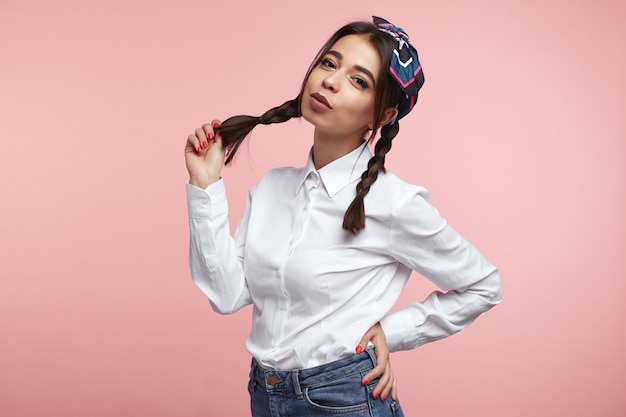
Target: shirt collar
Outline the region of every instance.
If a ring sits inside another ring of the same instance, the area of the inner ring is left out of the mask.
[[[332,198],[345,187],[359,178],[366,169],[368,162],[372,155],[367,145],[367,142],[363,142],[363,144],[351,152],[339,158],[316,171],[313,161],[313,150],[310,151],[306,165],[301,170],[296,185],[296,194],[299,192],[306,179],[312,172],[317,171],[328,194]]]

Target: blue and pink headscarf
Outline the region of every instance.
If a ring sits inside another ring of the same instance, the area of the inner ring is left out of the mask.
[[[402,118],[412,110],[418,97],[418,92],[424,82],[424,78],[422,69],[416,49],[409,42],[409,37],[403,29],[394,25],[382,18],[373,15],[373,22],[380,30],[392,36],[398,42],[398,46],[394,50],[388,70],[391,75],[403,90],[405,95],[398,105],[398,114],[392,122],[393,123]]]

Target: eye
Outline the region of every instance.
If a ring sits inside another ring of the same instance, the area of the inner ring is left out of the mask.
[[[354,78],[353,76],[353,80],[360,88],[365,89],[369,88],[369,85],[367,81],[361,77],[355,76]]]
[[[336,68],[336,66],[334,62],[328,58],[322,58],[320,62],[320,66],[329,68],[334,69]]]

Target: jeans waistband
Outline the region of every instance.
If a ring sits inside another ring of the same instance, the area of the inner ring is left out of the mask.
[[[319,366],[300,370],[286,371],[279,371],[264,369],[253,357],[250,374],[250,379],[259,385],[263,386],[268,392],[294,390],[297,396],[301,395],[301,387],[311,386],[356,373],[367,372],[373,368],[376,364],[376,360],[373,348],[369,348],[360,354]]]

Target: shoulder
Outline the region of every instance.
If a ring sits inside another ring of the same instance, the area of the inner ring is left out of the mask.
[[[418,200],[429,204],[430,198],[430,193],[425,187],[407,182],[389,171],[379,174],[378,178],[372,186],[370,193],[378,199],[385,199],[392,207],[403,204],[411,200]]]
[[[368,211],[367,207],[378,209],[378,215],[388,218],[389,226],[402,230],[408,227],[420,230],[438,230],[445,226],[445,220],[430,202],[430,193],[425,187],[407,182],[390,172],[380,174],[378,179],[373,185],[366,199],[366,214]],[[371,193],[371,200],[367,200]]]
[[[428,191],[425,187],[407,182],[390,172],[380,173],[364,200],[365,212],[367,218],[365,230],[378,237],[384,236],[386,246],[384,250],[406,265],[411,265],[412,261],[403,256],[417,246],[432,247],[432,243],[430,239],[446,228],[447,222],[430,203],[430,196]]]

